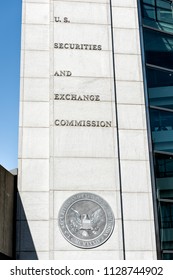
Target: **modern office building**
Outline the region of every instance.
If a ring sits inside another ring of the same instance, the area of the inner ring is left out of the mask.
[[[20,120],[18,194],[16,259],[55,259],[59,260],[70,259],[105,259],[109,260],[122,259],[173,259],[173,107],[172,103],[173,99],[173,2],[168,0],[23,0],[21,68]]]
[[[172,157],[173,147],[172,135],[173,128],[171,124],[173,119],[172,110],[172,98],[173,50],[173,39],[172,35],[173,21],[173,1],[160,1],[141,1],[142,19],[143,43],[143,50],[145,62],[144,67],[145,65],[144,75],[146,82],[147,110],[149,115],[150,123],[149,133],[151,133],[151,160],[153,163],[151,167],[154,178],[153,187],[154,185],[153,196],[155,196],[156,202],[156,207],[155,211],[158,216],[156,223],[158,223],[159,235],[159,242],[158,246],[162,259],[173,259],[173,242],[173,226],[172,222],[173,214],[173,207],[172,192],[173,188],[172,181],[173,161]]]

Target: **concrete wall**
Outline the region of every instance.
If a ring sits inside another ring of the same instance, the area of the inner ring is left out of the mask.
[[[3,258],[8,257],[12,258],[13,256],[14,231],[14,216],[15,212],[14,207],[15,183],[15,177],[9,172],[4,168],[0,165],[0,254],[0,258],[5,259]]]

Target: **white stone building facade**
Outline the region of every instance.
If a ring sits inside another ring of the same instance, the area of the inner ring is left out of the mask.
[[[54,259],[58,260],[73,259],[105,259],[109,260],[156,259],[156,247],[151,180],[145,104],[137,0],[67,0],[23,0],[21,63],[20,125],[19,145],[18,207],[17,222],[17,259]],[[58,222],[58,214],[60,208],[66,199],[79,192],[89,192],[100,196],[106,200],[111,207],[115,217],[115,228],[110,238],[102,245],[93,249],[85,249],[77,248],[64,239],[59,229]]]

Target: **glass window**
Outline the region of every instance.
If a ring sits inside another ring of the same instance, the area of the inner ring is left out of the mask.
[[[163,253],[162,255],[162,259],[165,260],[173,260],[173,252],[171,253]]]
[[[160,228],[161,246],[162,250],[164,250],[169,249],[169,250],[173,249],[173,203],[165,202],[161,202],[159,203],[160,221]]]
[[[155,5],[155,0],[142,0],[142,2],[146,4]]]
[[[157,8],[157,20],[160,21],[161,21],[171,24],[173,23],[173,8],[169,3],[169,9]]]
[[[169,154],[155,153],[155,157],[156,173],[156,178],[160,178],[171,177],[173,178],[173,155]],[[173,190],[173,186],[172,184],[172,188]]]
[[[173,69],[173,36],[159,32],[144,28],[144,39],[145,53],[146,63],[171,69]]]
[[[158,198],[161,199],[173,199],[173,155],[167,154],[154,153],[155,172],[155,176]]]
[[[153,132],[168,131],[172,131],[173,129],[173,112],[159,110],[155,109],[151,109],[150,111],[151,119],[151,128]]]
[[[141,6],[142,10],[143,22],[144,25],[150,26],[159,30],[170,32],[172,33],[173,31],[173,4],[171,0],[143,0]]]
[[[162,259],[173,260],[173,0],[141,0],[141,12],[143,19],[143,32],[146,68],[148,95],[150,110],[150,119],[152,138],[152,142],[154,154],[154,167],[158,210],[159,218],[158,223],[159,223]]]
[[[143,12],[143,17],[150,18],[148,19],[156,20],[156,11],[154,7],[149,5],[143,5],[142,14]]]
[[[150,121],[151,125],[152,135],[153,146],[154,150],[159,151],[168,152],[173,153],[173,112],[157,110],[155,109],[151,109],[150,112]]]
[[[173,72],[159,69],[146,68],[147,78],[147,82],[150,106],[155,106],[165,108],[173,109]]]
[[[156,0],[156,6],[159,7],[166,9],[170,11],[172,8],[172,1],[170,0]],[[153,0],[149,1],[151,0],[148,1],[153,3]],[[144,1],[145,3],[145,0]]]

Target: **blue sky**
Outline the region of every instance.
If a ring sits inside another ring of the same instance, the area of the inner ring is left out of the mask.
[[[0,21],[0,76],[0,164],[4,166],[6,169],[10,170],[17,167],[18,141],[18,122],[19,100],[19,86],[20,64],[20,42],[21,20],[21,4],[22,0],[1,0],[0,8],[1,12]]]

